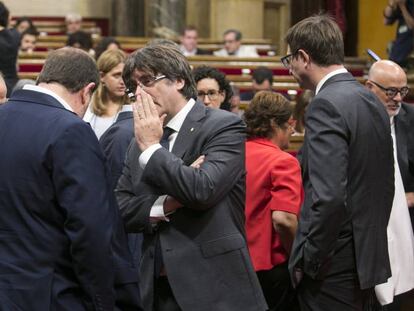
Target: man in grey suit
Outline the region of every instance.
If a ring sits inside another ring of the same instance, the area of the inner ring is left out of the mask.
[[[209,108],[194,100],[197,95],[189,64],[178,48],[172,45],[160,45],[152,44],[136,52],[131,72],[137,87],[136,93],[137,101],[133,104],[135,137],[129,148],[124,170],[116,190],[118,200],[128,232],[144,232],[141,266],[141,294],[145,310],[223,311],[242,310],[266,310],[266,305],[257,278],[253,270],[246,245],[244,227],[245,176],[244,161],[244,125],[238,117],[228,112]]]
[[[361,310],[372,293],[372,288],[388,279],[390,272],[387,244],[387,225],[392,205],[394,190],[393,154],[389,120],[385,109],[377,98],[352,77],[343,66],[344,54],[342,35],[336,23],[326,15],[317,15],[306,19],[293,26],[287,33],[286,39],[290,52],[282,60],[302,87],[315,91],[315,97],[309,106],[306,117],[306,133],[301,156],[301,160],[305,197],[300,216],[298,230],[292,250],[289,266],[302,310]]]

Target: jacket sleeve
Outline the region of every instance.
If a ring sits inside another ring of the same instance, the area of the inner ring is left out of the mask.
[[[320,266],[333,254],[335,244],[338,238],[342,223],[347,214],[346,207],[346,196],[348,161],[348,136],[346,124],[339,112],[330,102],[322,99],[315,99],[309,107],[307,121],[307,136],[309,181],[312,186],[311,198],[312,202],[309,215],[310,227],[303,248],[303,268],[305,273],[314,278],[318,275]]]
[[[141,178],[142,171],[139,166],[139,155],[138,148],[134,140],[132,141],[128,149],[121,177],[119,179],[115,191],[116,197],[127,232],[133,233],[139,232],[152,233],[153,229],[150,220],[150,211],[152,206],[158,197],[158,195],[154,193],[154,189],[140,180]]]
[[[205,155],[205,160],[199,169],[192,168],[190,163],[184,163],[183,160],[177,157],[163,148],[159,149],[153,154],[143,172],[142,179],[144,182],[158,188],[161,192],[172,196],[180,202],[186,207],[199,210],[207,209],[213,207],[229,193],[229,192],[245,173],[244,166],[245,153],[244,151],[245,137],[244,133],[245,129],[243,122],[238,118],[234,116],[227,115],[218,120],[214,120],[214,124],[209,127],[210,132],[205,134],[207,137],[200,137],[204,134],[200,134],[199,140],[205,138],[205,142],[197,156]]]
[[[113,290],[114,278],[114,265],[111,250],[111,241],[113,233],[114,211],[115,206],[110,204],[108,183],[106,179],[106,175],[104,159],[96,138],[90,127],[86,123],[78,122],[70,126],[58,137],[57,141],[52,147],[51,160],[53,164],[52,171],[58,204],[62,208],[65,219],[64,224],[64,230],[70,242],[70,253],[74,270],[78,280],[85,294],[93,303],[96,309],[103,310],[114,310],[114,294]]]

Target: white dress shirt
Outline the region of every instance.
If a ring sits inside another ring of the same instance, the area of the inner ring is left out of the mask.
[[[63,99],[55,93],[45,88],[35,85],[30,85],[28,84],[23,87],[24,90],[29,90],[38,92],[46,94],[51,96],[57,100],[64,108],[72,112],[74,112],[71,106]]]
[[[334,76],[340,74],[349,72],[344,68],[340,68],[340,69],[335,70],[329,73],[322,78],[317,85],[315,93],[315,95],[317,95],[322,87],[328,79]]]
[[[394,296],[407,292],[414,288],[414,237],[407,204],[404,187],[398,163],[397,154],[397,149],[395,131],[394,119],[392,116],[391,121],[391,132],[393,140],[394,153],[395,183],[395,193],[391,212],[387,228],[388,250],[392,275],[385,283],[375,286],[375,291],[377,298],[381,305],[385,305],[393,302]]]
[[[170,128],[175,131],[168,137],[169,143],[169,151],[171,151],[175,142],[179,132],[188,114],[193,107],[195,103],[195,99],[190,99],[184,107],[167,123],[166,127]],[[163,195],[158,198],[154,203],[151,209],[150,213],[150,217],[160,218],[167,220],[169,219],[165,217],[163,204],[167,196],[168,195]],[[142,169],[146,169],[145,168],[147,164],[154,152],[162,147],[159,143],[150,146],[144,151],[142,153],[139,158],[139,163]]]

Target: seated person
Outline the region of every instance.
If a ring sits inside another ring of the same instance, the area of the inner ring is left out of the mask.
[[[68,37],[66,44],[68,46],[78,48],[83,50],[87,52],[93,56],[94,52],[92,48],[93,47],[93,43],[92,39],[91,34],[87,33],[83,31],[76,31],[78,32],[71,33]]]
[[[230,105],[230,100],[233,94],[230,84],[226,78],[224,74],[215,68],[210,67],[206,66],[201,66],[193,69],[193,76],[195,81],[198,94],[197,99],[202,102],[207,106],[214,108],[219,109],[230,111],[231,103]]]
[[[81,30],[82,24],[82,17],[77,13],[70,13],[65,16],[66,33],[69,35],[76,32]]]
[[[214,52],[213,54],[216,56],[226,56],[249,57],[259,57],[259,56],[255,48],[251,46],[243,46],[241,42],[242,38],[242,34],[239,30],[233,29],[229,29],[224,32],[223,36],[224,44],[224,48]]]
[[[297,98],[296,103],[294,107],[293,114],[293,118],[296,122],[292,136],[304,136],[305,132],[305,116],[306,110],[309,104],[312,100],[314,96],[314,92],[310,90],[304,90]]]
[[[260,66],[253,71],[252,78],[252,91],[248,92],[241,93],[240,97],[242,101],[248,101],[252,100],[252,99],[257,92],[262,91],[272,91],[273,79],[273,74],[272,70],[266,67],[262,66]]]
[[[184,56],[205,55],[211,54],[209,51],[200,49],[197,46],[198,34],[197,29],[193,26],[189,26],[185,27],[180,37],[180,43],[181,41],[180,49],[184,55]]]
[[[31,53],[35,50],[36,46],[37,38],[39,34],[35,28],[29,28],[22,33],[20,40],[20,45],[19,52]]]
[[[102,53],[106,51],[107,50],[121,49],[121,44],[113,37],[103,37],[96,46],[95,49],[95,58],[98,59]]]
[[[19,18],[18,18],[15,23],[14,28],[21,34],[25,31],[30,28],[34,28],[35,27],[32,21],[29,17],[24,16]]]

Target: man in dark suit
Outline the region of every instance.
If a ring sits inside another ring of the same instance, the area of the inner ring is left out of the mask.
[[[373,64],[370,69],[368,78],[366,85],[371,91],[375,93],[380,100],[384,105],[391,119],[391,123],[395,125],[395,134],[397,142],[397,153],[398,163],[404,184],[404,188],[412,222],[414,224],[413,220],[414,212],[414,137],[413,133],[414,123],[414,106],[403,102],[404,97],[408,94],[407,77],[403,69],[398,64],[384,59]]]
[[[0,203],[2,214],[0,222],[0,307],[9,310],[115,310],[115,287],[123,304],[118,305],[122,311],[134,307],[126,301],[137,299],[128,295],[137,289],[137,277],[131,264],[131,258],[125,257],[126,239],[113,196],[109,190],[107,170],[102,152],[91,128],[81,118],[99,81],[99,74],[94,61],[88,54],[78,49],[65,48],[50,53],[38,78],[38,86],[26,86],[24,90],[16,91],[7,104],[0,106],[0,144],[5,147],[0,154]],[[122,293],[117,290],[129,283]]]
[[[133,77],[138,87],[136,91],[137,102],[133,104],[134,114],[135,142],[130,145],[123,173],[116,189],[118,201],[128,232],[144,232],[143,253],[141,263],[141,293],[145,310],[187,310],[191,311],[206,310],[224,311],[241,310],[266,310],[266,305],[257,278],[253,270],[246,245],[244,227],[245,174],[244,165],[244,126],[240,119],[233,114],[217,109],[211,109],[194,100],[197,95],[189,64],[178,48],[171,45],[150,45],[138,51],[133,60]]]
[[[209,55],[213,54],[210,51],[201,49],[197,47],[198,43],[197,41],[198,39],[198,33],[197,29],[193,26],[186,26],[183,31],[180,37],[180,40],[181,44],[180,48],[182,52],[186,57],[190,56],[201,55]]]
[[[314,90],[316,95],[307,110],[306,131],[301,160],[305,197],[300,216],[298,229],[291,255],[289,266],[293,280],[298,290],[298,296],[302,310],[360,310],[373,291],[373,286],[387,281],[390,271],[387,243],[387,226],[394,194],[394,182],[393,153],[389,119],[383,106],[376,97],[351,76],[343,66],[344,51],[341,31],[335,22],[327,16],[317,15],[303,20],[289,29],[286,38],[290,53],[281,60],[303,88]]]

